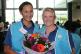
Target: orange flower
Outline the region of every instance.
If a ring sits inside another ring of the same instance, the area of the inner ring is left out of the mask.
[[[38,34],[32,34],[31,36],[35,38],[36,36],[37,38]]]

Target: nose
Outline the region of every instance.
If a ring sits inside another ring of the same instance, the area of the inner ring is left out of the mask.
[[[28,16],[31,16],[32,14],[33,13],[30,12],[26,13]]]
[[[30,12],[26,13],[30,15],[32,13]]]
[[[49,17],[48,16],[44,19],[49,20]]]

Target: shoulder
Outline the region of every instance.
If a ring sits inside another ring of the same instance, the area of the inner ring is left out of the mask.
[[[64,32],[68,32],[68,30],[66,30],[66,29],[59,26],[57,26],[59,31]]]
[[[39,29],[40,27],[40,25],[35,23],[34,22],[34,27],[35,29]]]
[[[20,28],[21,26],[22,28],[22,22],[20,21],[18,22],[16,22],[10,25],[10,30],[16,30]]]
[[[81,40],[80,36],[79,35],[75,33],[71,33],[73,38],[80,40]]]
[[[13,23],[12,22],[11,26],[18,25],[22,23],[21,21]]]
[[[39,26],[39,24],[35,23],[34,22],[34,26]]]
[[[19,26],[23,23],[20,21],[18,22],[16,22],[10,25],[10,27],[14,27]]]
[[[40,31],[45,32],[46,28],[46,27],[43,23],[40,28]]]
[[[34,23],[34,29],[33,33],[38,33],[40,28],[39,24]]]

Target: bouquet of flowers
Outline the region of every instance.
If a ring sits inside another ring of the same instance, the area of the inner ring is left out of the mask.
[[[33,34],[28,34],[30,35],[26,34],[25,37],[25,39],[23,43],[24,45],[25,50],[29,53],[27,54],[37,54],[46,53],[49,49],[51,46],[51,44],[49,40],[47,40],[49,39],[45,37],[40,35],[41,34],[35,33]]]

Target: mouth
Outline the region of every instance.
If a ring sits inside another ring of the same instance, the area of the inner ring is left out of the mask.
[[[27,16],[27,18],[32,18],[32,16]]]

